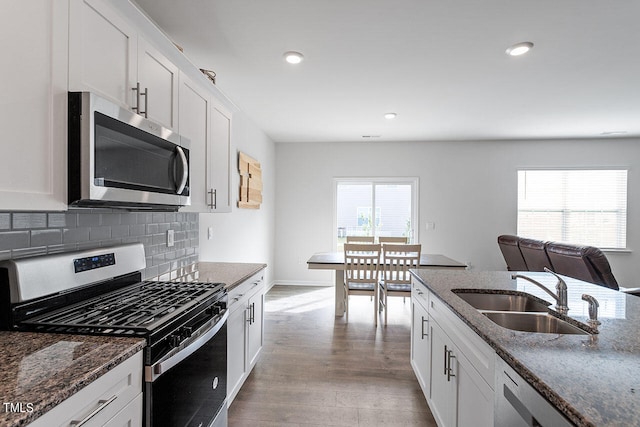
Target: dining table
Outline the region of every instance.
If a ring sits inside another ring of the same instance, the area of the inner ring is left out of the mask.
[[[337,251],[335,252],[321,252],[313,254],[307,262],[308,269],[317,270],[335,270],[335,317],[341,317],[345,314],[344,271],[344,251]],[[420,269],[466,269],[468,265],[440,254],[421,254],[419,266]]]

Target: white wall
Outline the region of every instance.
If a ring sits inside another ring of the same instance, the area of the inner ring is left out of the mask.
[[[608,139],[600,140],[522,141],[475,141],[451,142],[276,144],[277,171],[276,176],[277,195],[275,279],[277,283],[328,284],[332,282],[332,272],[307,269],[306,261],[315,252],[332,251],[333,235],[333,177],[419,176],[419,239],[425,253],[439,253],[469,264],[476,270],[505,270],[505,264],[496,242],[498,234],[516,234],[517,184],[517,168],[522,167],[628,167],[628,246],[631,250],[640,248],[640,176],[636,171],[640,158],[640,141],[636,139]],[[607,253],[615,275],[622,286],[640,286],[640,258],[637,253]],[[435,222],[435,229],[426,231],[426,222]]]
[[[267,284],[272,283],[274,266],[275,208],[275,145],[242,111],[233,114],[232,131],[232,182],[231,187],[233,206],[231,213],[212,213],[200,214],[199,220],[200,228],[199,243],[200,261],[264,263],[268,265],[265,279]],[[240,183],[237,160],[237,151],[242,151],[260,162],[263,176],[263,202],[260,209],[237,209],[237,203]],[[213,227],[213,239],[207,240],[207,229]]]

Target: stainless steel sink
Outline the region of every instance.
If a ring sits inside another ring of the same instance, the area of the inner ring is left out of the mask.
[[[495,293],[487,293],[469,292],[465,290],[452,290],[455,294],[478,310],[501,311],[530,312],[546,312],[550,304],[542,301],[530,295],[523,293],[517,294]]]
[[[484,312],[482,313],[495,323],[505,328],[519,331],[558,334],[579,334],[588,335],[588,332],[563,320],[548,314],[539,313],[507,312],[499,312]]]

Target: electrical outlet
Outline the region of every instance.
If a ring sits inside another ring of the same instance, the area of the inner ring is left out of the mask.
[[[167,230],[167,247],[173,247],[175,243],[174,236],[174,230]]]

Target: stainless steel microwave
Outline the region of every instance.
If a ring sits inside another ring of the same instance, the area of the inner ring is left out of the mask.
[[[176,133],[108,100],[89,92],[68,92],[68,197],[70,206],[89,207],[114,207],[136,209],[175,210],[190,203],[189,172],[189,141]]]

